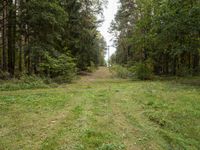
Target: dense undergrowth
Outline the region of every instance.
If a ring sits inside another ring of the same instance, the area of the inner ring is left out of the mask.
[[[151,65],[147,63],[138,63],[134,65],[130,67],[131,66],[127,66],[117,65],[116,64],[111,66],[110,68],[110,72],[111,72],[113,77],[115,77],[125,79],[129,79],[136,80],[134,79],[143,80],[165,80],[182,79],[186,78],[193,79],[194,81],[195,77],[198,78],[198,74],[193,74],[195,75],[189,74],[185,74],[186,70],[182,69],[184,70],[180,71],[180,74],[175,76],[173,75],[158,75],[154,74],[153,70],[152,65]]]
[[[56,82],[49,78],[43,78],[35,76],[23,76],[19,79],[15,78],[16,79],[4,80],[0,80],[0,91],[13,91],[17,90],[32,89],[45,88],[56,87],[59,85]]]
[[[134,65],[130,67],[129,67],[118,65],[114,65],[110,67],[110,70],[113,76],[116,77],[122,78],[125,79],[129,79],[127,78],[133,79],[148,80],[153,79],[153,71],[151,66],[147,64],[142,63],[138,63]]]
[[[58,67],[62,69],[59,69],[59,71],[65,69],[65,71],[61,71],[62,73],[62,75],[61,76],[53,77],[42,77],[35,75],[21,75],[15,78],[8,78],[8,75],[7,78],[8,79],[4,78],[4,80],[0,80],[0,91],[11,91],[28,89],[47,88],[57,87],[61,84],[66,84],[74,82],[74,81],[79,79],[79,76],[76,74],[89,74],[97,70],[97,67],[93,64],[89,67],[88,67],[86,71],[81,73],[74,71],[74,67],[71,68],[71,70],[66,70],[64,67]]]

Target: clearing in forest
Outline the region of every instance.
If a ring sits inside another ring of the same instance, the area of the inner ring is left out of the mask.
[[[88,76],[83,77],[75,83],[62,86],[58,88],[10,91],[0,91],[0,150],[14,150],[18,149],[29,150],[36,150],[40,149],[49,150],[120,150],[141,150],[146,149],[150,150],[181,149],[200,149],[200,94],[199,78],[173,80],[169,81],[135,81],[116,79],[112,78],[107,68],[102,67],[96,72]]]

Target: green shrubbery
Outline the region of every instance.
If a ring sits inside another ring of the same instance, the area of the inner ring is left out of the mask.
[[[125,67],[118,65],[113,65],[110,69],[110,70],[114,77],[117,77],[125,79],[130,78],[131,74],[131,72]]]
[[[56,58],[50,57],[47,53],[46,57],[47,59],[46,63],[41,64],[41,69],[42,67],[43,72],[48,72],[48,76],[53,79],[53,81],[57,82],[58,83],[62,83],[71,82],[74,78],[76,75],[76,65],[73,58],[69,55],[71,54],[63,54],[59,56]]]
[[[151,68],[150,64],[142,63],[138,63],[136,66],[135,73],[136,77],[141,80],[147,80],[152,79],[153,71]]]
[[[151,60],[147,60],[147,61],[141,63],[129,64],[127,67],[119,65],[113,65],[110,70],[114,77],[117,77],[125,79],[129,78],[132,79],[146,80],[150,80],[154,78],[154,73],[153,64]],[[188,69],[187,67],[181,67],[177,69],[175,77],[184,77],[195,76],[199,75],[198,73],[200,69],[197,67],[195,72],[192,71],[192,69]],[[158,78],[157,76],[156,78]]]
[[[46,81],[41,78],[36,76],[32,76],[24,75],[19,79],[14,79],[5,81],[1,81],[0,87],[0,91],[10,91],[26,89],[30,89],[43,88],[47,88],[51,86],[44,82]]]
[[[42,64],[41,63],[40,69],[44,72],[39,74],[41,75],[39,76],[35,75],[19,74],[14,78],[10,80],[5,81],[1,81],[0,90],[1,91],[17,90],[24,89],[44,88],[46,88],[52,86],[57,86],[57,83],[67,83],[72,81],[76,76],[76,66],[74,62],[74,59],[68,55],[63,55],[65,54],[58,56],[57,58],[53,58],[48,55],[47,56],[47,62]],[[4,80],[9,79],[7,73],[3,72],[0,72],[0,78]]]
[[[111,73],[116,77],[122,78],[125,79],[129,78],[134,79],[136,78],[142,80],[147,80],[152,79],[153,74],[153,70],[151,66],[151,63],[150,63],[144,62],[146,63],[138,63],[130,67],[124,67],[119,65],[115,65],[111,67]]]

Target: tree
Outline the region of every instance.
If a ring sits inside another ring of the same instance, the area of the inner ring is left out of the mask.
[[[18,0],[4,0],[1,7],[2,28],[1,32],[2,34],[2,69],[5,73],[8,71],[11,77],[19,76],[24,73],[29,75],[36,74],[34,75],[55,77],[52,69],[43,66],[51,66],[50,59],[60,65],[64,59],[68,59],[73,60],[78,70],[85,70],[93,63],[97,66],[103,63],[103,49],[106,47],[102,37],[97,29],[100,22],[97,18],[97,14],[101,14],[103,2],[92,0],[81,1],[77,0],[51,0],[53,1],[45,0],[26,0],[22,1]],[[70,61],[66,60],[67,63],[71,64]],[[62,61],[54,61],[58,59]]]
[[[116,61],[121,64],[131,64],[139,62],[145,62],[151,60],[151,62],[154,67],[154,73],[157,74],[174,75],[178,75],[197,74],[199,71],[199,65],[200,61],[199,56],[199,40],[200,32],[199,23],[200,9],[200,4],[197,0],[192,1],[164,0],[159,1],[157,0],[143,0],[139,1],[137,0],[129,1],[124,0],[119,2],[121,2],[121,6],[112,25],[112,30],[116,33],[116,41],[117,48],[116,57]]]

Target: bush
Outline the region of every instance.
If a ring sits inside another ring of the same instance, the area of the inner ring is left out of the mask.
[[[141,80],[147,80],[151,79],[153,74],[153,70],[150,65],[149,65],[145,63],[139,63],[138,65],[137,63],[135,70],[136,68],[135,73],[137,78]]]
[[[74,78],[76,75],[76,65],[73,58],[69,55],[71,54],[63,54],[59,56],[56,58],[52,57],[47,54],[46,56],[47,58],[47,63],[45,63],[41,64],[41,67],[44,72],[49,72],[49,76],[56,82],[61,83],[71,82]]]
[[[131,72],[125,67],[119,65],[115,65],[111,67],[110,70],[113,75],[113,76],[125,79],[129,78],[131,76]]]

